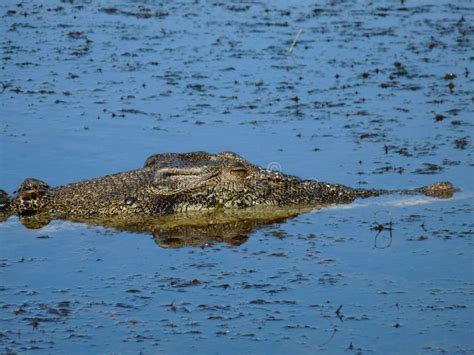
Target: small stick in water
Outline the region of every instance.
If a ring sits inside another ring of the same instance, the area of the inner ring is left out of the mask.
[[[302,32],[302,29],[300,29],[297,33],[289,49],[288,50],[288,54],[289,56],[292,52]]]
[[[344,305],[340,305],[335,312],[335,313],[340,320],[343,321],[343,317],[341,313],[341,310],[343,306]]]

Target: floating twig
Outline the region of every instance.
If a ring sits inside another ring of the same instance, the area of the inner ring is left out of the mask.
[[[388,222],[382,223],[378,223],[376,219],[376,216],[378,212],[376,212],[374,216],[375,222],[374,220],[374,225],[369,229],[373,230],[378,232],[377,233],[374,240],[374,248],[380,249],[384,249],[390,247],[392,243],[393,232],[393,228],[394,222],[393,224],[392,218],[389,212],[387,212],[390,216],[390,221]],[[388,231],[389,233],[389,241],[387,245],[381,247],[377,245],[377,241],[379,236],[383,231]]]
[[[322,347],[328,344],[334,337],[337,331],[337,326],[334,326],[333,331],[331,335],[328,340],[323,343],[318,346]]]
[[[288,48],[288,53],[286,54],[290,55],[292,52],[302,32],[302,29],[300,29],[297,33],[289,49]]]
[[[343,316],[340,311],[341,311],[341,310],[343,306],[344,305],[340,305],[335,312],[337,316],[340,320],[342,322],[343,320]]]

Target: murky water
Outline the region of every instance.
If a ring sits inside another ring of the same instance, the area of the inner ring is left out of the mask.
[[[213,241],[178,248],[158,242],[151,235],[56,221],[38,230],[26,229],[16,217],[0,225],[0,344],[3,352],[72,353],[86,352],[139,353],[268,353],[361,352],[366,353],[423,352],[473,353],[473,333],[473,158],[473,9],[470,1],[322,1],[274,2],[78,1],[3,1],[0,5],[2,58],[0,96],[0,187],[11,193],[25,177],[35,177],[56,185],[139,167],[152,153],[232,150],[261,165],[282,168],[287,174],[365,187],[410,188],[448,179],[462,190],[451,200],[393,196],[303,214],[281,223],[257,226],[237,243]],[[388,227],[377,235],[376,222]]]

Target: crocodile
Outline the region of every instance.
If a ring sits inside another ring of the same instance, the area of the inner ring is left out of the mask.
[[[315,208],[326,205],[351,203],[358,198],[365,198],[394,193],[407,194],[420,194],[440,198],[450,198],[456,190],[450,182],[435,183],[421,188],[393,190],[353,188],[340,184],[335,184],[313,180],[306,180],[255,165],[233,152],[222,152],[215,154],[204,152],[154,154],[149,157],[142,168],[56,187],[51,187],[44,181],[32,178],[25,179],[11,197],[4,190],[0,190],[0,222],[15,214],[23,218],[36,216],[35,221],[43,221],[31,227],[39,227],[54,219],[82,221],[114,217],[127,218],[145,216],[164,216],[184,214],[195,212],[211,212],[233,210],[247,210],[252,211],[276,208],[305,207]]]

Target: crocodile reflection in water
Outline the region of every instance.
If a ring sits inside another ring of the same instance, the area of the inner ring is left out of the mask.
[[[270,208],[257,211],[239,210],[216,211],[208,213],[194,212],[177,215],[161,216],[123,216],[89,217],[71,217],[66,220],[73,222],[85,223],[91,226],[98,226],[126,232],[151,234],[156,244],[164,248],[177,248],[186,246],[193,247],[208,247],[218,243],[225,243],[236,246],[243,244],[258,229],[278,225],[300,214],[316,208]],[[27,228],[34,229],[40,228],[49,223],[49,219],[44,220],[42,215],[34,215],[30,216],[20,216],[20,220]]]
[[[222,211],[248,211],[248,217],[261,211],[282,208],[313,208],[331,204],[350,203],[357,198],[365,198],[391,193],[412,194],[419,193],[434,197],[445,198],[451,197],[455,190],[450,182],[438,183],[412,190],[390,190],[353,188],[339,184],[334,184],[312,180],[303,180],[297,177],[262,168],[249,162],[235,153],[225,152],[214,154],[204,152],[172,153],[152,155],[147,159],[143,168],[57,187],[51,187],[43,181],[31,178],[24,180],[11,199],[5,191],[0,190],[0,220],[4,220],[15,214],[24,219],[33,217],[37,226],[44,225],[55,219],[83,222],[104,219],[130,219],[157,216],[177,216],[194,212],[215,213]]]

